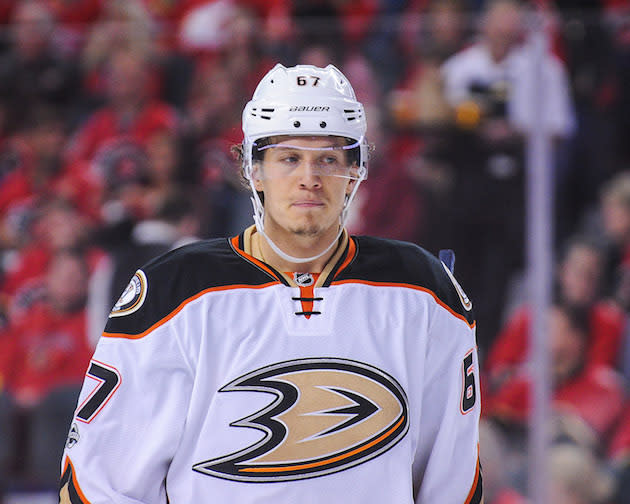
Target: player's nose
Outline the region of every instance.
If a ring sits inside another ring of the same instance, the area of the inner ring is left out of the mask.
[[[315,160],[307,159],[301,163],[298,173],[299,181],[301,187],[312,188],[316,188],[321,187],[321,169]]]

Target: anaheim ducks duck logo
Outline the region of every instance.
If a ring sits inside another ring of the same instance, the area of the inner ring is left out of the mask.
[[[402,388],[393,377],[374,367],[355,361],[330,358],[313,358],[285,362],[265,367],[242,376],[222,387],[220,391],[256,391],[274,394],[276,399],[262,410],[230,424],[231,426],[256,428],[266,434],[259,442],[233,453],[196,464],[193,469],[201,473],[226,479],[247,482],[271,482],[306,479],[341,471],[373,459],[391,448],[404,437],[409,427],[407,398]]]

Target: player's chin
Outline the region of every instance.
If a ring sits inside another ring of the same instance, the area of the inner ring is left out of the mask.
[[[324,226],[320,223],[314,220],[310,219],[303,219],[297,222],[293,222],[290,227],[290,231],[296,236],[309,237],[314,237],[322,235],[325,232],[326,226]]]

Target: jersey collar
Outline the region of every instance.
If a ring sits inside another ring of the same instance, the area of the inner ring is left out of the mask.
[[[293,275],[278,271],[261,259],[259,243],[260,236],[257,232],[254,224],[243,231],[241,234],[230,239],[231,246],[236,253],[244,259],[261,269],[281,283],[289,286],[296,287],[298,286],[293,279]],[[333,255],[327,263],[317,279],[314,287],[324,287],[329,285],[339,273],[350,265],[357,253],[357,248],[355,240],[349,236],[345,228],[340,239],[340,243]]]

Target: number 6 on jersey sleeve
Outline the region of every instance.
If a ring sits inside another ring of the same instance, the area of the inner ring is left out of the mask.
[[[473,352],[471,349],[464,358],[462,367],[463,381],[463,386],[461,406],[461,412],[464,414],[468,413],[473,407],[476,401],[476,389],[473,359]]]
[[[89,424],[98,414],[120,386],[121,380],[121,376],[117,369],[98,361],[92,360],[85,377],[95,380],[97,383],[95,387],[84,401],[79,405],[76,416],[78,420]]]

